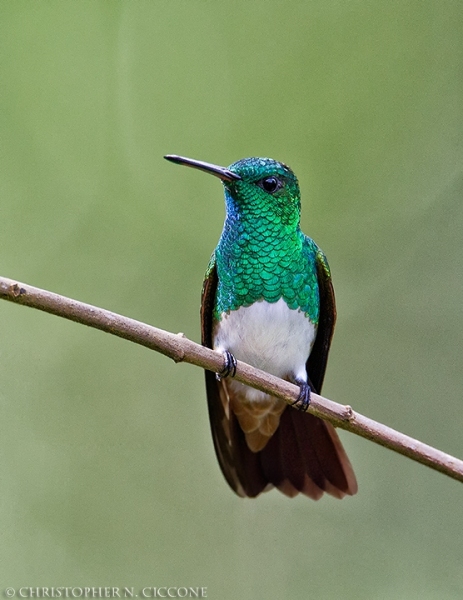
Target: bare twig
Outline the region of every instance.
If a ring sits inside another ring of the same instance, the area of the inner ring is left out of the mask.
[[[163,354],[178,362],[184,361],[218,373],[223,367],[223,356],[188,339],[182,334],[173,334],[112,312],[53,293],[5,278],[0,277],[0,298],[47,312],[112,334],[147,347]],[[353,411],[351,407],[339,404],[316,394],[312,394],[309,410],[312,414],[330,421],[334,425],[349,431],[406,456],[445,474],[463,483],[463,461],[420,442]],[[296,400],[299,394],[299,387],[238,361],[235,379],[243,383],[276,396],[291,404]]]

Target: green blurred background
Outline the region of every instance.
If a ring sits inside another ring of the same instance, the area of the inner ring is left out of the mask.
[[[460,0],[368,2],[314,0],[306,2],[104,1],[0,2],[1,274],[85,301],[199,340],[199,298],[204,270],[221,231],[224,213],[221,184],[214,178],[164,162],[163,153],[176,153],[225,165],[245,156],[270,156],[290,164],[301,180],[304,228],[329,255],[337,295],[339,318],[324,391],[332,399],[462,458],[463,232],[463,10]],[[234,496],[220,474],[210,438],[202,371],[100,332],[5,302],[0,304],[1,501],[0,588],[24,586],[207,586],[208,598],[446,599],[463,598],[463,487],[456,482],[353,435],[340,432],[359,479],[359,494],[342,502],[326,497],[316,504],[303,497],[290,500],[275,491],[250,501]]]

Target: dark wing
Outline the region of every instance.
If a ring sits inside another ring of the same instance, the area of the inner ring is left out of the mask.
[[[331,279],[331,275],[328,263],[325,256],[319,248],[316,255],[316,261],[320,300],[320,311],[317,335],[310,355],[307,361],[306,366],[308,376],[316,393],[320,394],[324,378],[328,356],[336,319],[336,311],[334,291]]]
[[[214,372],[205,371],[206,388],[211,431],[215,450],[223,475],[232,489],[240,496],[256,496],[266,487],[267,483],[264,479],[258,456],[250,451],[246,444],[244,435],[233,412],[229,410],[229,401],[226,380],[218,381]],[[212,349],[213,329],[213,312],[218,280],[214,255],[213,255],[208,267],[203,285],[201,301],[201,344]]]

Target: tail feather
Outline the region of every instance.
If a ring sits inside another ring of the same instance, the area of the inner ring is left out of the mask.
[[[291,498],[300,492],[317,501],[326,492],[341,499],[344,495],[356,493],[355,475],[334,429],[327,423],[308,413],[301,413],[289,408],[282,413],[279,427],[266,446],[259,454],[263,472],[265,479]]]
[[[294,442],[294,433],[292,423],[290,419],[284,418],[284,412],[281,418],[279,427],[266,446],[261,452],[261,462],[264,473],[269,482],[274,486],[287,495],[293,496],[302,491],[304,487],[305,477],[305,471],[303,461],[299,450]]]
[[[301,413],[287,407],[281,415],[279,427],[263,449],[258,452],[253,452],[248,448],[245,436],[236,422],[233,444],[237,474],[242,486],[242,495],[254,497],[263,491],[275,487],[290,498],[302,493],[315,500],[320,499],[325,492],[337,498],[355,494],[357,490],[357,484],[353,470],[336,432],[332,425],[308,413]]]
[[[242,496],[255,497],[267,488],[268,481],[262,470],[259,453],[252,452],[249,448],[246,442],[246,437],[234,415],[231,415],[232,427],[233,433],[231,439],[231,444],[233,455],[233,462],[236,468],[237,482],[237,487],[232,485],[237,493]],[[221,463],[222,471],[223,467]]]
[[[308,413],[298,413],[293,410],[286,410],[293,424],[295,432],[294,438],[299,446],[301,456],[304,462],[304,471],[318,488],[336,497],[341,498],[346,495],[354,495],[357,491],[357,482],[350,462],[338,436],[334,428],[331,424]]]

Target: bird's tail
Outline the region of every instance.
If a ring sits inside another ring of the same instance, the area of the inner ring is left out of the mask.
[[[352,467],[334,427],[329,423],[309,413],[301,413],[287,406],[280,418],[280,425],[266,446],[260,453],[260,463],[264,477],[269,483],[291,498],[300,492],[317,501],[326,492],[338,498],[357,493],[357,483]]]

